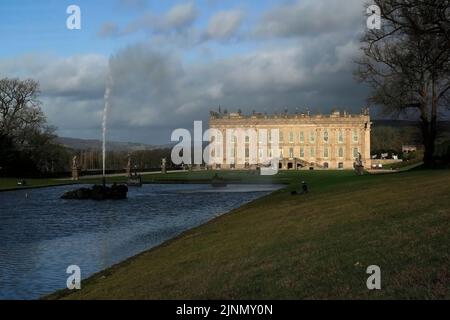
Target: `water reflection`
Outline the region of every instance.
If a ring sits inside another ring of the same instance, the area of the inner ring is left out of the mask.
[[[90,201],[63,200],[58,198],[63,192],[73,188],[66,186],[0,193],[0,299],[33,299],[65,286],[67,276],[65,272],[68,265],[75,264],[81,267],[83,278],[158,244],[188,229],[210,220],[216,216],[279,188],[279,186],[243,185],[230,185],[225,188],[213,188],[208,185],[146,185],[141,188],[130,189],[128,200],[98,202]]]

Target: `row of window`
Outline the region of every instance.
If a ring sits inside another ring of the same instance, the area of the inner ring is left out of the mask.
[[[344,147],[338,147],[336,156],[339,158],[344,158]],[[328,158],[330,154],[330,147],[323,147],[323,158]],[[295,151],[294,153],[294,148],[289,148],[287,157],[292,158],[296,157]],[[309,157],[316,157],[316,150],[314,146],[309,149]],[[359,153],[359,148],[355,147],[353,150],[353,158],[357,158]],[[305,148],[300,148],[299,158],[305,158]],[[260,159],[264,157],[264,149],[259,149],[258,155]],[[249,159],[249,148],[245,148],[245,157]],[[268,153],[269,158],[273,157],[273,150],[269,148]],[[217,149],[217,157],[222,157],[220,150],[221,149]],[[283,158],[285,156],[283,151],[281,148],[280,153],[280,157]],[[236,149],[232,148],[231,154],[235,154]],[[215,156],[215,150],[212,151],[212,156]]]
[[[298,132],[298,141],[294,132],[288,132],[288,142],[293,143],[297,141],[301,143],[305,143],[308,137],[309,138],[309,142],[314,143],[316,139],[317,134],[315,130],[310,130],[309,137],[305,136],[307,135],[304,131]],[[337,136],[336,138],[337,142],[341,143],[345,143],[345,131],[340,128],[337,132]],[[326,128],[322,133],[320,138],[325,142],[330,142],[330,133]],[[352,131],[352,138],[353,142],[359,142],[359,137],[358,130],[354,129]],[[284,138],[282,130],[280,131],[279,138],[280,142],[284,142]],[[269,135],[269,141],[271,141],[270,133]]]
[[[343,162],[339,162],[337,166],[337,169],[344,169],[344,164]],[[294,168],[293,164],[289,162],[287,167],[289,170]],[[328,162],[324,162],[323,165],[324,168],[329,169],[329,164]],[[220,164],[216,164],[215,168],[217,169],[221,169],[222,167],[222,165]],[[234,164],[230,164],[230,168],[233,169],[237,168],[236,167],[236,165]],[[245,168],[250,168],[250,167],[249,163],[245,163]],[[282,169],[282,165],[280,162],[279,167],[281,169]],[[310,165],[314,166],[314,162]]]
[[[307,134],[303,131],[298,133],[298,140],[294,132],[292,131],[288,133],[288,142],[293,144],[296,140],[301,143],[305,143],[306,139],[309,138],[309,142],[315,143],[317,134],[315,130],[310,130],[309,137],[306,137]],[[344,143],[345,139],[345,131],[340,128],[337,132],[337,141],[340,143]],[[330,135],[327,129],[325,129],[322,134],[322,138],[324,142],[330,142]],[[359,142],[359,137],[358,130],[354,129],[352,131],[352,138],[353,142]],[[271,130],[267,130],[268,140],[266,141],[273,142]],[[279,131],[279,141],[284,143],[284,136],[283,131]],[[237,144],[237,137],[233,135],[233,142]],[[249,144],[249,136],[245,136],[245,142]],[[262,143],[264,139],[261,136],[261,130],[260,132],[260,143]],[[216,141],[221,142],[220,135]]]
[[[337,166],[337,169],[344,169],[344,164],[343,162],[339,162]],[[289,170],[294,169],[294,164],[292,163],[288,163],[287,165],[287,169]],[[323,168],[329,169],[330,167],[329,163],[327,162],[325,162],[322,164]],[[280,162],[279,167],[279,169],[282,169],[282,165]],[[312,168],[314,165],[314,163],[311,163]]]
[[[339,158],[344,158],[344,149],[343,147],[339,147],[336,152],[336,156]],[[330,148],[328,147],[324,147],[323,150],[323,158],[329,158],[330,154]],[[289,148],[289,152],[288,154],[289,158],[295,158],[296,156],[293,148]],[[309,151],[309,156],[312,157],[316,157],[315,147],[311,147]],[[359,148],[355,147],[354,149],[353,147],[353,158],[357,158],[359,153]],[[301,158],[305,158],[305,148],[301,147],[300,150],[299,157]],[[283,150],[281,150],[281,156],[283,159]]]

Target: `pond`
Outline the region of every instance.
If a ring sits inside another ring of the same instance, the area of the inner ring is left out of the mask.
[[[127,200],[98,202],[91,201],[64,200],[59,197],[66,191],[77,188],[73,186],[66,186],[5,192],[0,192],[0,299],[35,299],[59,289],[65,288],[68,275],[65,271],[69,265],[79,265],[83,279],[93,274],[136,254],[153,247],[189,229],[204,223],[239,206],[279,189],[281,185],[229,185],[224,188],[214,188],[209,185],[183,184],[152,184],[137,188],[130,188]]]

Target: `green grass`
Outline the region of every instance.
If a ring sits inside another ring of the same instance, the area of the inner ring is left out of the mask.
[[[17,184],[20,179],[14,178],[0,178],[0,191],[3,190],[11,190],[27,188],[32,188],[41,187],[52,186],[71,183],[71,181],[70,180],[66,180],[62,181],[63,180],[47,179],[25,179],[26,181],[26,186],[18,186]]]
[[[450,276],[450,171],[432,171],[416,170],[397,174],[356,176],[351,172],[316,171],[312,172],[286,172],[272,178],[274,182],[292,182],[288,187],[237,209],[206,224],[191,230],[174,239],[93,276],[82,283],[82,289],[76,292],[60,291],[47,298],[84,299],[351,299],[383,299],[450,298],[450,287],[448,283]],[[380,265],[382,274],[382,291],[369,291],[366,287],[368,265]],[[289,191],[298,187],[297,181],[308,180],[311,192],[304,196],[291,196]],[[180,174],[180,178],[189,179]]]

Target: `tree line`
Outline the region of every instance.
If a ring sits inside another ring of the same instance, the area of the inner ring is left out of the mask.
[[[154,149],[152,150],[139,150],[130,152],[126,151],[107,151],[106,156],[106,166],[107,170],[117,172],[122,171],[127,167],[129,157],[131,160],[131,168],[135,168],[139,171],[146,171],[161,170],[161,160],[166,157],[166,165],[169,170],[175,168],[170,159],[171,153],[171,149]],[[102,150],[92,149],[90,150],[85,150],[73,151],[77,156],[81,170],[87,172],[91,171],[94,172],[102,170]]]

